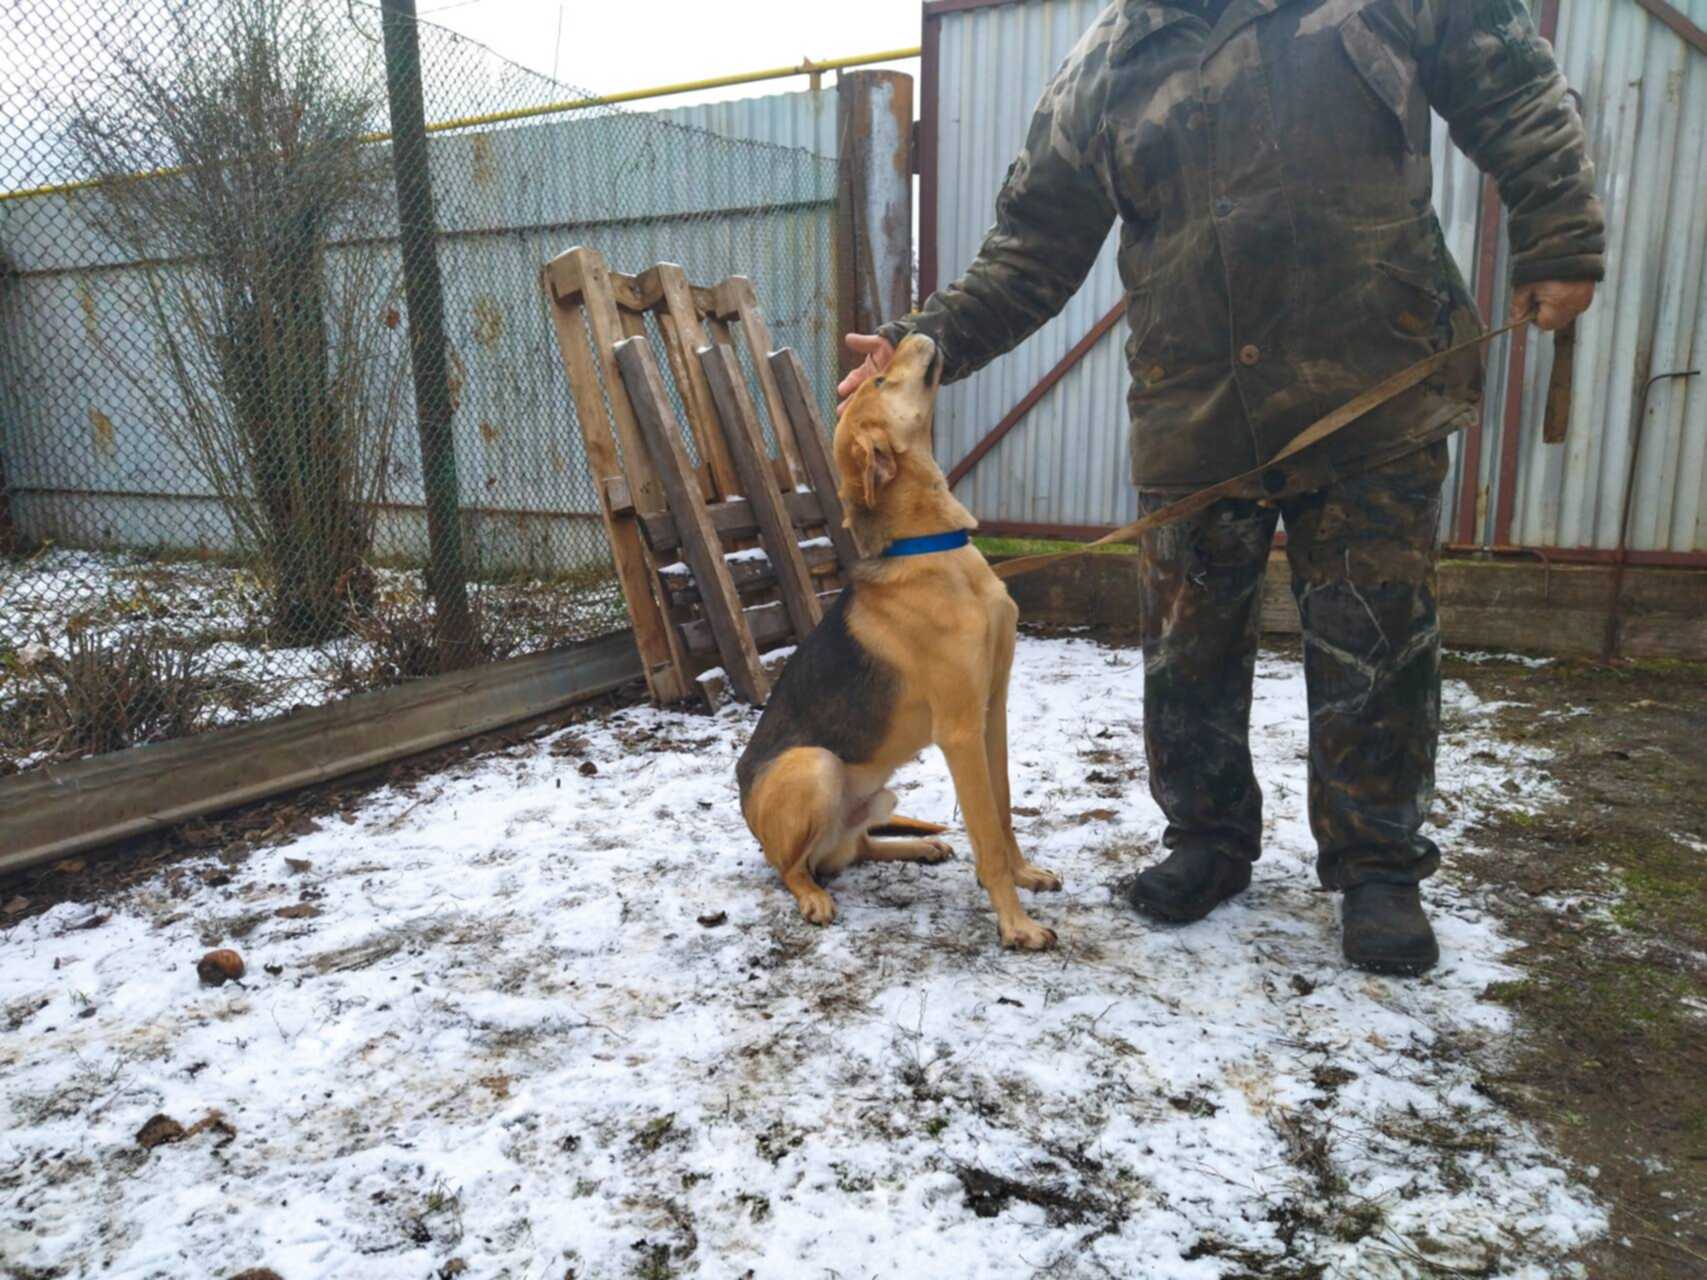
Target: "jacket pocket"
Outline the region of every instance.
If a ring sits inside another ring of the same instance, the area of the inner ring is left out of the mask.
[[[1412,136],[1412,116],[1419,91],[1415,81],[1414,67],[1407,66],[1380,35],[1371,29],[1360,9],[1337,27],[1341,45],[1363,84],[1394,121],[1407,148],[1413,151],[1420,150]]]
[[[1445,336],[1446,316],[1450,298],[1435,273],[1384,260],[1376,260],[1373,267],[1387,280],[1390,303],[1386,313],[1387,320],[1399,333],[1410,338],[1438,339]]]
[[[1161,360],[1161,344],[1157,326],[1156,292],[1153,283],[1148,282],[1127,290],[1125,308],[1128,331],[1126,346],[1127,361],[1137,390],[1146,390],[1165,380],[1172,371]]]

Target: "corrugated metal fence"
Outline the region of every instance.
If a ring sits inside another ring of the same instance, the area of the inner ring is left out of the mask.
[[[464,516],[485,527],[482,568],[564,571],[605,555],[597,515],[551,329],[536,284],[540,264],[575,243],[595,245],[618,270],[638,270],[662,259],[682,263],[692,279],[712,281],[736,269],[752,277],[778,342],[801,351],[814,385],[827,393],[835,379],[836,92],[827,88],[653,113],[648,119],[723,138],[767,144],[721,166],[716,148],[676,147],[669,156],[618,155],[637,133],[632,113],[581,114],[540,123],[434,136],[429,140],[456,385],[465,390],[454,421]],[[114,437],[146,426],[130,378],[114,368],[108,352],[126,347],[126,326],[147,326],[132,262],[91,227],[77,191],[0,204],[0,239],[10,273],[0,288],[0,319],[8,331],[4,439],[13,518],[26,540],[111,549],[225,551],[234,536],[222,503],[167,446],[129,449]],[[426,550],[418,456],[398,450],[374,549],[378,556],[418,558]],[[671,156],[703,151],[698,168],[680,168]],[[42,380],[78,382],[42,395]]]
[[[1580,328],[1573,420],[1565,446],[1543,445],[1539,425],[1551,363],[1551,340],[1531,334],[1492,348],[1482,430],[1456,439],[1445,534],[1449,540],[1606,554],[1616,545],[1634,434],[1646,382],[1662,373],[1707,367],[1707,56],[1631,0],[1541,0],[1536,19],[1544,32],[1552,30],[1567,77],[1579,94],[1611,227],[1608,281]],[[1103,6],[1098,0],[942,0],[926,6],[921,128],[924,289],[952,278],[972,260],[990,220],[993,199],[1046,81]],[[1124,325],[1116,325],[1070,368],[961,481],[956,492],[987,523],[1080,533],[1134,519],[1125,416]],[[1707,378],[1656,382],[1647,403],[1630,539],[1637,560],[1697,562],[1707,551]],[[1085,285],[1059,318],[978,376],[945,392],[938,415],[938,451],[947,466],[967,457],[1050,374],[1121,298],[1111,239]],[[1504,315],[1506,250],[1496,196],[1435,118],[1436,206],[1452,248],[1487,315]],[[1697,24],[1707,24],[1707,0],[1678,0],[1678,7]]]

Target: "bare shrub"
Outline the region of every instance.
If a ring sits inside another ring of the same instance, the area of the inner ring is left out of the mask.
[[[363,597],[372,578],[365,567],[398,414],[405,353],[397,325],[398,270],[376,238],[385,233],[388,172],[384,150],[361,141],[381,116],[374,67],[340,67],[333,52],[349,45],[328,28],[324,6],[290,0],[230,0],[219,6],[172,8],[173,32],[163,49],[114,52],[118,73],[79,101],[66,137],[101,184],[86,206],[90,222],[145,268],[148,324],[154,345],[130,360],[114,357],[157,427],[219,498],[244,549],[264,562],[273,588],[271,631],[280,645],[314,645],[344,629],[346,602]]]
[[[215,683],[198,655],[147,632],[137,632],[106,643],[87,633],[71,635],[66,655],[49,652],[35,658],[16,692],[10,716],[13,730],[32,753],[61,761],[184,736],[204,725]]]
[[[445,671],[433,603],[411,588],[392,590],[380,587],[365,608],[351,611],[349,633],[328,647],[320,675],[342,695],[396,686]],[[476,664],[501,661],[520,653],[530,638],[522,617],[502,607],[489,587],[471,592],[469,603],[475,638],[471,660]]]

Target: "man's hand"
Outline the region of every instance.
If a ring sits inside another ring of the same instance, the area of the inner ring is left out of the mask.
[[[1516,321],[1532,314],[1539,329],[1550,332],[1561,330],[1588,309],[1595,296],[1596,284],[1592,281],[1542,281],[1516,287],[1511,304],[1511,318]]]
[[[837,411],[838,417],[852,396],[865,382],[887,369],[894,356],[895,348],[889,341],[875,334],[850,334],[845,337],[846,346],[856,354],[864,357],[863,362],[843,379],[836,389],[839,399]]]

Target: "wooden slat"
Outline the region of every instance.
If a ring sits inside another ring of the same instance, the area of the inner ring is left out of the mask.
[[[0,780],[0,874],[8,874],[199,817],[347,775],[557,711],[640,678],[643,673],[631,633],[624,632],[569,649],[503,661],[363,694],[254,724],[212,730],[191,737],[41,768]]]
[[[579,257],[583,305],[593,340],[593,347],[605,381],[616,434],[622,450],[622,461],[635,505],[642,511],[664,508],[664,492],[643,441],[613,352],[616,345],[626,337],[604,259],[595,251],[583,248],[571,252]]]
[[[774,338],[759,306],[751,279],[734,275],[718,286],[719,319],[733,319],[745,341],[789,477],[783,483],[788,489],[806,483],[809,479],[795,438],[787,426],[788,411],[768,357],[775,348]]]
[[[733,541],[750,540],[758,534],[758,524],[751,505],[743,498],[707,506],[713,526],[722,538]],[[655,554],[674,553],[682,543],[676,518],[668,513],[642,514],[639,519],[648,546]],[[804,529],[824,524],[824,519],[818,495],[811,493],[783,494],[784,505],[796,529]]]
[[[726,562],[733,583],[738,593],[744,596],[775,586],[776,579],[773,568],[768,559],[731,559]],[[660,574],[672,607],[694,606],[701,603],[701,598],[690,572]],[[833,547],[821,544],[801,547],[801,553],[806,562],[808,573],[814,578],[827,577],[836,573],[839,567]]]
[[[623,322],[623,335],[627,338],[643,338],[650,342],[650,336],[645,329],[645,317],[642,312],[629,311],[618,293],[618,312]],[[702,448],[700,452],[700,462],[693,472],[700,482],[700,490],[708,502],[718,502],[717,483],[710,468],[703,460],[705,453]],[[676,370],[676,361],[679,357],[674,350],[675,343],[670,340],[664,328],[669,321],[662,315],[659,319],[659,333],[664,333],[664,351],[672,364],[669,373],[678,387],[683,386],[683,376],[687,370]]]
[[[721,544],[694,476],[650,346],[644,339],[626,339],[613,349],[638,423],[683,536],[682,557],[694,573],[721,661],[739,695],[756,705],[764,702],[769,690],[753,638],[742,620],[740,602],[724,563]]]
[[[656,473],[650,452],[642,439],[614,352],[616,344],[627,336],[622,309],[618,306],[608,265],[599,252],[584,248],[575,250],[581,282],[581,300],[594,341],[594,348],[603,374],[622,455],[622,466],[629,483],[631,499],[640,512],[665,508],[665,492]],[[684,698],[693,688],[692,671],[677,628],[665,624],[664,633],[677,674],[675,683],[683,689]],[[649,578],[655,577],[655,568],[649,565]]]
[[[752,636],[755,644],[760,647],[774,647],[789,640],[794,634],[792,624],[780,601],[750,607],[742,612],[744,626]],[[682,624],[681,629],[689,651],[695,654],[714,654],[719,650],[711,630],[702,619]],[[838,589],[819,593],[818,598],[821,607],[827,609],[841,593]]]
[[[828,533],[845,568],[861,558],[856,543],[847,527],[837,488],[838,478],[829,455],[827,436],[812,397],[810,385],[798,354],[790,348],[769,354],[768,362],[776,374],[780,392],[787,408],[786,420],[795,435],[810,484],[817,493]]]
[[[582,307],[557,298],[554,278],[549,269],[545,279],[548,302],[589,465],[595,480],[615,569],[627,603],[648,686],[654,700],[664,705],[685,698],[692,686],[687,673],[678,663],[676,629],[669,623],[653,593],[654,572],[637,521],[618,513],[611,504],[611,485],[619,480],[627,488],[588,336]],[[566,264],[579,283],[578,261]]]
[[[730,454],[705,375],[693,353],[707,342],[701,318],[693,302],[692,289],[681,266],[662,262],[637,277],[645,293],[655,289],[661,297],[660,326],[667,343],[680,348],[671,354],[672,371],[678,375],[677,384],[701,458],[710,465],[718,498],[740,492],[739,473]]]
[[[757,413],[733,350],[706,345],[696,352],[707,379],[744,492],[751,504],[788,613],[800,638],[804,639],[821,619],[809,572],[797,542],[793,526],[779,492],[765,452]]]

